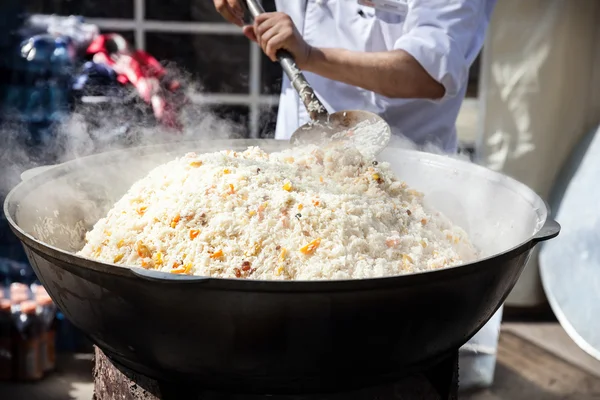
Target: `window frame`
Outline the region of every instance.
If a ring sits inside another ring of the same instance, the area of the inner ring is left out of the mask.
[[[188,22],[149,20],[145,18],[145,0],[134,0],[134,12],[133,19],[86,18],[86,22],[97,25],[102,30],[134,31],[136,49],[146,50],[146,32],[201,34],[242,35],[241,29],[227,22]],[[189,98],[194,104],[211,105],[240,105],[249,107],[249,138],[259,138],[260,132],[260,120],[261,110],[278,105],[280,95],[267,95],[261,93],[262,71],[262,51],[256,43],[250,43],[249,88],[248,94],[206,93],[192,93]]]

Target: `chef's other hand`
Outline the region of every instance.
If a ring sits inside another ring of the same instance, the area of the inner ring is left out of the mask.
[[[213,0],[216,9],[224,18],[230,22],[242,27],[244,24],[243,20],[244,12],[240,4],[239,0]]]
[[[243,32],[249,39],[258,43],[266,55],[273,61],[277,61],[276,52],[281,49],[287,50],[294,58],[298,67],[302,69],[306,65],[312,48],[305,42],[297,30],[292,20],[287,14],[279,12],[265,13],[255,18],[254,24],[250,26],[244,26]]]

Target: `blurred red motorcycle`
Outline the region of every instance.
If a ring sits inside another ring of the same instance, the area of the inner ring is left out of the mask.
[[[90,44],[87,49],[87,53],[92,56],[94,62],[107,65],[117,74],[117,80],[123,85],[132,84],[143,101],[150,105],[158,122],[164,126],[181,133],[183,126],[179,118],[179,113],[184,105],[188,104],[189,101],[185,95],[180,82],[171,76],[168,72],[154,57],[142,50],[136,50],[119,34],[112,33],[97,36]]]

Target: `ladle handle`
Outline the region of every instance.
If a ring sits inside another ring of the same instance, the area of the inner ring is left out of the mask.
[[[325,107],[315,94],[313,89],[306,80],[303,74],[296,64],[292,55],[288,52],[284,50],[279,50],[276,55],[281,66],[294,88],[298,93],[305,106],[310,117],[313,121],[326,120],[329,115]],[[246,0],[245,2],[249,11],[253,18],[265,12],[261,4],[256,0]]]

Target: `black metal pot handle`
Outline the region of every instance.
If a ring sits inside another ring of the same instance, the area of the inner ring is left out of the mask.
[[[537,243],[548,240],[554,238],[560,233],[561,227],[559,223],[555,220],[548,216],[544,224],[540,230],[533,236],[533,242]]]
[[[185,275],[175,274],[154,270],[148,270],[141,268],[133,267],[129,269],[132,273],[141,278],[147,280],[163,282],[170,283],[197,283],[206,282],[212,278],[205,276]]]
[[[560,225],[557,221],[552,218],[550,206],[546,200],[542,200],[545,206],[547,214],[544,224],[540,230],[533,236],[533,240],[534,244],[554,238],[558,235],[561,229]]]

